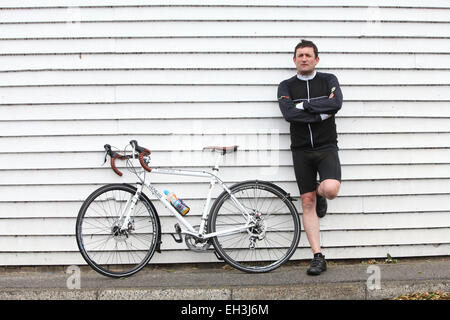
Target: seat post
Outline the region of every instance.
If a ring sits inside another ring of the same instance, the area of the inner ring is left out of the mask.
[[[223,157],[223,153],[221,152],[216,152],[216,157],[215,164],[213,170],[215,171],[219,171],[219,167],[221,163]]]

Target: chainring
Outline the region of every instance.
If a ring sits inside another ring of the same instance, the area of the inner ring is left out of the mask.
[[[201,239],[191,235],[187,234],[185,234],[185,243],[188,248],[193,251],[198,252],[206,252],[212,243],[207,239]],[[196,230],[200,229],[199,228],[199,225],[197,225],[192,227]]]

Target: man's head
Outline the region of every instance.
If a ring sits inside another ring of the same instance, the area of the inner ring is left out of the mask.
[[[313,74],[315,67],[319,61],[318,50],[315,44],[311,41],[306,40],[302,40],[295,48],[293,60],[296,66],[298,73],[305,76]]]

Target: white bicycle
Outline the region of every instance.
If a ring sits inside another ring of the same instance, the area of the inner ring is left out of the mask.
[[[242,271],[252,273],[268,272],[280,266],[292,256],[298,246],[301,230],[299,215],[288,193],[274,184],[266,181],[255,180],[239,182],[229,187],[217,176],[222,159],[225,154],[237,151],[237,146],[227,147],[207,147],[203,149],[217,152],[215,164],[211,172],[155,168],[149,168],[151,152],[133,140],[130,143],[132,151],[121,154],[112,150],[111,145],[105,145],[105,158],[110,155],[112,168],[118,175],[122,175],[115,165],[115,159],[126,160],[128,169],[134,173],[138,179],[135,185],[127,184],[111,184],[105,185],[94,191],[84,202],[79,211],[76,224],[76,238],[79,249],[86,262],[95,270],[103,275],[116,278],[129,276],[141,270],[150,260],[155,252],[161,252],[161,227],[158,214],[152,202],[143,191],[145,187],[169,210],[178,221],[172,236],[178,243],[184,241],[188,248],[194,251],[206,252],[212,243],[217,258]],[[152,185],[149,180],[150,173],[201,177],[209,180],[210,185],[199,224],[193,226],[177,211],[161,192]],[[214,187],[218,184],[224,190],[210,206]],[[140,166],[133,166],[133,159],[139,159]]]

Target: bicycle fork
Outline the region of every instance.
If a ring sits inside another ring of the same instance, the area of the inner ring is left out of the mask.
[[[122,211],[118,221],[118,225],[120,225],[121,224],[120,229],[121,232],[129,229],[129,225],[130,221],[131,213],[134,212],[135,207],[140,197],[143,188],[141,184],[138,184],[136,193],[131,197],[128,199],[126,204],[123,210]],[[124,222],[120,223],[120,221]]]

